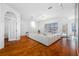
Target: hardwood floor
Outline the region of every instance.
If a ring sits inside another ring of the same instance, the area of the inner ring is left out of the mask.
[[[0,52],[0,56],[69,56],[73,55],[76,56],[77,54],[76,55],[76,50],[75,49],[73,50],[70,48],[69,43],[67,40],[64,45],[62,42],[63,42],[63,39],[61,39],[58,41],[49,46],[48,47],[42,44],[31,39],[26,36],[22,36],[20,40],[18,41],[8,42],[6,39],[5,44],[5,48],[1,49]]]

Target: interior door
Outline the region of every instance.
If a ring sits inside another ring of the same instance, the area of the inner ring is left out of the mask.
[[[13,41],[17,39],[17,26],[16,21],[9,21],[8,26],[8,35],[9,41]]]

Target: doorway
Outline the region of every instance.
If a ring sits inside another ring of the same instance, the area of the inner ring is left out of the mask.
[[[4,25],[5,23],[4,27],[5,31],[4,30],[5,34],[4,39],[5,37],[5,42],[9,41],[13,41],[17,39],[17,19],[16,15],[12,12],[8,12],[10,11],[6,12],[4,19],[6,19],[3,21],[5,21]]]

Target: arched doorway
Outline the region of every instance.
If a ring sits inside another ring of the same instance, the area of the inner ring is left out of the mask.
[[[5,21],[4,25],[5,29],[4,27],[5,31],[4,30],[5,33],[5,38],[8,38],[8,41],[13,41],[17,39],[17,19],[16,14],[12,13],[14,12],[7,11],[5,14],[4,19],[4,23]]]

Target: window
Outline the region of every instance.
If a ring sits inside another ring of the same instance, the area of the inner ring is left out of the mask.
[[[45,24],[45,32],[52,33],[54,34],[58,32],[58,23],[51,23],[49,24]]]
[[[76,26],[73,22],[72,25],[72,32],[76,32]]]

